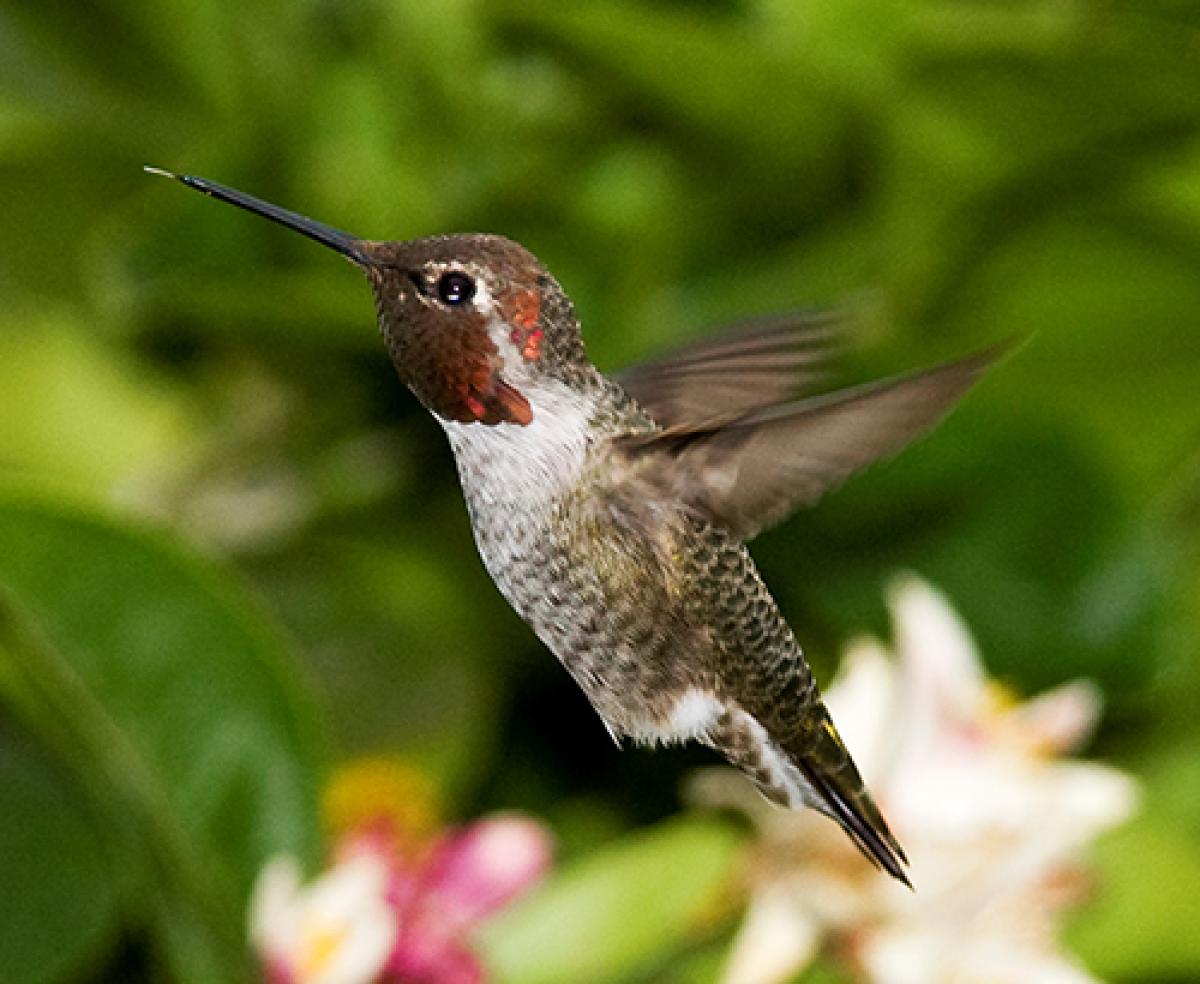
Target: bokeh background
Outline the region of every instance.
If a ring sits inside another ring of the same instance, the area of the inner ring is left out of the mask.
[[[370,292],[349,264],[285,231],[141,172],[143,162],[205,175],[373,239],[485,230],[517,238],[541,257],[574,297],[594,360],[612,370],[744,314],[844,303],[854,312],[847,381],[924,365],[1009,338],[1023,342],[936,433],[760,540],[754,552],[824,681],[850,634],[887,631],[882,587],[895,571],[914,570],[940,587],[974,630],[992,673],[1023,695],[1081,675],[1099,682],[1108,706],[1091,751],[1136,774],[1146,794],[1140,817],[1097,849],[1103,896],[1068,927],[1072,947],[1095,972],[1123,982],[1200,979],[1200,728],[1200,5],[1179,0],[580,2],[44,2],[3,1],[0,18],[0,976],[5,982],[234,979],[242,973],[240,909],[260,863],[278,849],[321,858],[316,795],[331,766],[361,754],[400,756],[432,779],[449,818],[519,807],[548,821],[567,868],[681,812],[680,778],[711,758],[700,750],[616,751],[581,695],[494,590],[476,558],[449,453],[438,429],[396,380],[375,332]],[[680,955],[725,946],[733,915],[690,937],[669,897],[655,938],[594,968],[595,980],[705,980]],[[626,864],[606,890],[620,893],[662,869]]]

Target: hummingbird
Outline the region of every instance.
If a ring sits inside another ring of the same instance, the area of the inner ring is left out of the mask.
[[[442,235],[403,241],[364,240],[207,179],[146,167],[204,194],[267,218],[342,254],[365,274],[373,291],[379,329],[399,377],[443,428],[452,449],[480,557],[501,593],[574,678],[615,740],[651,743],[699,740],[744,772],[770,801],[788,808],[811,807],[836,821],[865,857],[907,886],[906,859],[831,720],[803,651],[760,576],[745,543],[875,460],[894,454],[941,418],[996,357],[988,351],[919,372],[829,392],[819,392],[839,332],[835,318],[822,312],[749,321],[714,340],[703,340],[609,378],[588,360],[572,301],[534,254],[507,237],[485,234]]]

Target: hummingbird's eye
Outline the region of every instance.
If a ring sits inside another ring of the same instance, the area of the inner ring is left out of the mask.
[[[437,283],[437,290],[440,300],[447,305],[457,305],[467,302],[474,296],[476,289],[475,282],[467,275],[459,271],[449,271],[441,276]]]

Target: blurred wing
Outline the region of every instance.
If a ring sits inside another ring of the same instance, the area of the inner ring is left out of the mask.
[[[830,312],[801,312],[744,321],[723,333],[676,350],[657,360],[631,367],[614,377],[653,419],[666,429],[691,429],[739,417],[755,409],[778,404],[826,378],[825,364],[841,345],[840,316]]]
[[[633,456],[654,455],[660,459],[647,470],[653,481],[745,540],[786,516],[797,507],[811,504],[857,471],[879,459],[894,454],[939,420],[1000,353],[993,350],[916,374],[889,379],[755,412],[724,426],[687,432],[669,431],[626,439],[625,449]]]

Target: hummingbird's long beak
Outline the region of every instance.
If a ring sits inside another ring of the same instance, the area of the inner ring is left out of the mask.
[[[222,201],[234,205],[292,229],[311,239],[344,255],[359,266],[369,266],[374,262],[366,250],[364,241],[341,231],[291,211],[206,179],[189,175],[183,175],[148,165],[143,168],[149,173],[174,179],[189,187]]]

